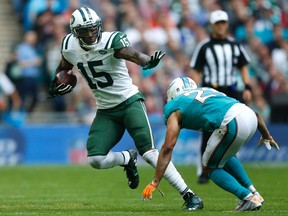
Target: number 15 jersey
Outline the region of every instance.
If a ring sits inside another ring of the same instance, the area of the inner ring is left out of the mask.
[[[96,101],[98,109],[107,109],[115,107],[129,98],[139,92],[138,87],[133,84],[124,59],[118,59],[113,56],[116,49],[121,49],[130,45],[126,35],[123,32],[103,32],[101,40],[95,47],[94,49],[86,50],[80,47],[78,40],[71,33],[65,36],[62,43],[62,56],[77,68],[85,79],[91,90]]]
[[[235,104],[240,103],[240,102],[233,98],[231,98],[220,92],[212,88],[197,88],[182,94],[178,96],[166,104],[164,108],[164,120],[166,124],[169,117],[172,113],[178,110],[180,111],[182,119],[182,123],[181,128],[191,129],[195,130],[206,131],[212,131],[219,128],[226,114],[231,107]]]

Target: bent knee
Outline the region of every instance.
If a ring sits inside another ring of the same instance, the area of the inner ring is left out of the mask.
[[[92,156],[88,157],[88,161],[91,166],[96,169],[103,169],[104,167],[104,161],[106,157],[106,155],[104,156],[100,155],[102,156],[99,155],[97,156]]]

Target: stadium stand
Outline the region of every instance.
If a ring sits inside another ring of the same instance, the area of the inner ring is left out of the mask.
[[[1,52],[0,67],[3,72],[12,53],[11,48],[22,41],[21,36],[29,30],[37,31],[38,37],[37,50],[43,61],[41,68],[41,73],[38,78],[39,84],[38,100],[35,110],[28,115],[31,121],[39,121],[38,117],[45,119],[45,112],[49,116],[46,120],[50,120],[53,113],[74,114],[79,117],[78,121],[86,121],[95,110],[95,104],[89,91],[80,77],[77,87],[70,95],[54,100],[47,100],[47,91],[51,76],[54,71],[60,55],[60,46],[63,35],[70,31],[68,25],[71,12],[80,5],[86,5],[94,8],[103,20],[104,29],[108,31],[119,30],[125,32],[133,45],[143,52],[149,53],[153,50],[160,49],[167,53],[159,67],[154,70],[143,71],[132,63],[128,63],[129,70],[134,81],[145,94],[148,113],[161,113],[165,99],[165,89],[172,79],[180,75],[187,75],[191,56],[197,43],[209,35],[208,22],[208,14],[215,9],[223,9],[228,12],[231,24],[230,29],[231,35],[241,41],[248,51],[251,58],[249,69],[252,79],[254,100],[249,106],[261,113],[267,122],[288,122],[288,115],[286,111],[288,107],[288,28],[288,2],[284,0],[239,1],[233,0],[188,0],[184,1],[168,0],[158,1],[140,0],[109,0],[105,1],[97,0],[45,0],[41,1],[29,0],[22,1],[16,0],[2,0],[0,11],[0,21],[1,35],[0,40]],[[239,83],[239,90],[244,87]]]

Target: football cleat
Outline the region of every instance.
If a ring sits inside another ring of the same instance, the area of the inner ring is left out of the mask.
[[[262,205],[260,199],[255,195],[251,195],[253,196],[250,199],[246,199],[244,200],[240,203],[238,205],[234,211],[236,212],[245,211],[253,211],[258,210],[260,209]]]
[[[258,197],[259,201],[260,200],[262,206],[264,202],[264,199],[258,192],[254,192],[256,193],[252,193],[257,197]]]
[[[195,210],[202,209],[204,206],[203,202],[199,196],[195,194],[189,192],[185,194],[183,198],[185,201],[182,207],[186,206],[185,207],[184,210]]]
[[[128,151],[130,155],[130,159],[127,165],[121,165],[124,167],[124,171],[126,171],[126,175],[128,179],[128,184],[131,189],[136,189],[139,183],[139,175],[137,169],[137,154],[136,150],[132,149],[128,150],[126,151]]]

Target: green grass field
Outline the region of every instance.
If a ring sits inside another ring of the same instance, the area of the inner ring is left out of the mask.
[[[204,202],[204,209],[196,212],[186,211],[180,210],[184,201],[177,191],[164,181],[161,184],[161,188],[164,192],[166,196],[162,197],[156,190],[153,195],[153,199],[145,202],[141,200],[141,193],[143,189],[152,179],[154,171],[151,167],[145,166],[139,166],[140,182],[139,187],[134,190],[129,189],[126,179],[125,173],[121,167],[107,170],[94,170],[88,165],[54,166],[27,166],[5,167],[0,167],[0,215],[73,215],[89,216],[104,215],[150,215],[148,216],[158,215],[162,216],[167,215],[175,216],[180,215],[205,215],[222,216],[236,214],[251,214],[271,216],[276,215],[288,215],[288,191],[287,187],[288,173],[288,166],[283,165],[279,166],[269,166],[256,164],[252,165],[244,165],[256,187],[264,198],[265,202],[260,211],[254,212],[235,213],[231,212],[235,207],[238,202],[237,198],[227,192],[221,190],[212,182],[205,185],[200,185],[196,184],[195,167],[191,166],[177,166],[184,179],[201,198]]]

